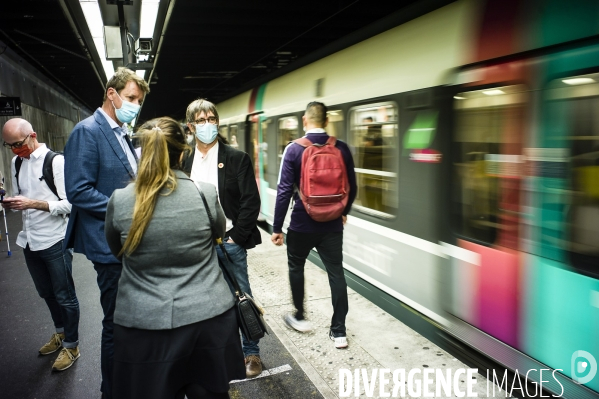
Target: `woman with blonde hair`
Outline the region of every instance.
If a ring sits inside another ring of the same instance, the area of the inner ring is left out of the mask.
[[[123,189],[116,190],[109,201],[106,216],[105,233],[111,252],[122,260],[123,270],[119,281],[114,318],[114,339],[115,343],[113,397],[126,399],[208,398],[228,398],[229,381],[246,377],[234,308],[234,299],[219,267],[209,220],[198,190],[203,192],[215,221],[217,234],[224,235],[225,218],[214,186],[202,182],[197,187],[179,167],[182,154],[188,148],[185,135],[179,123],[170,118],[163,117],[146,122],[137,132],[143,149],[136,180]]]

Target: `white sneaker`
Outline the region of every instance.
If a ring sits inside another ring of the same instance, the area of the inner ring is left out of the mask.
[[[306,320],[297,320],[293,315],[289,314],[287,314],[284,318],[284,320],[288,326],[300,332],[308,332],[312,330],[312,327],[310,323]]]
[[[343,349],[348,347],[348,344],[347,339],[345,336],[339,337],[334,337],[334,336],[331,330],[329,335],[330,339],[334,341],[335,348],[339,349]]]
[[[348,343],[346,337],[335,337],[334,340],[334,344],[337,349],[341,349],[346,348],[348,347]]]

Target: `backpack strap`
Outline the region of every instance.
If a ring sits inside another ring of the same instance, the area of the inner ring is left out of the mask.
[[[306,148],[313,145],[320,147],[328,144],[329,145],[335,146],[337,141],[336,137],[332,136],[329,136],[328,140],[323,145],[312,143],[308,138],[304,137],[291,141],[300,145],[305,148]]]
[[[19,178],[18,180],[20,170],[23,160],[21,157],[17,156],[15,162],[15,169],[16,171],[15,176],[17,183],[18,193],[20,196],[21,191],[20,189]]]
[[[301,137],[303,138],[300,138],[292,141],[295,143],[305,148],[313,145],[313,144],[310,140],[305,137]]]
[[[54,158],[59,154],[51,150],[45,155],[42,172],[43,179],[46,183],[54,195],[60,200],[62,200],[58,194],[54,181],[53,168],[52,163]]]

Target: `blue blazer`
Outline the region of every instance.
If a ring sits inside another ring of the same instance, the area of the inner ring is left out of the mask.
[[[126,187],[135,177],[127,157],[104,115],[97,109],[94,114],[76,125],[67,142],[64,153],[65,159],[64,171],[66,195],[72,207],[64,242],[64,248],[74,248],[74,252],[83,253],[91,262],[104,263],[122,263],[112,253],[106,241],[104,232],[105,216],[108,202],[114,190]],[[135,152],[130,142],[128,143],[136,159]]]

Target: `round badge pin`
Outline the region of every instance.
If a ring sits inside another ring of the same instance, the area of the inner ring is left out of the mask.
[[[223,168],[224,166],[224,164],[223,163],[219,163],[218,166],[218,168]]]

